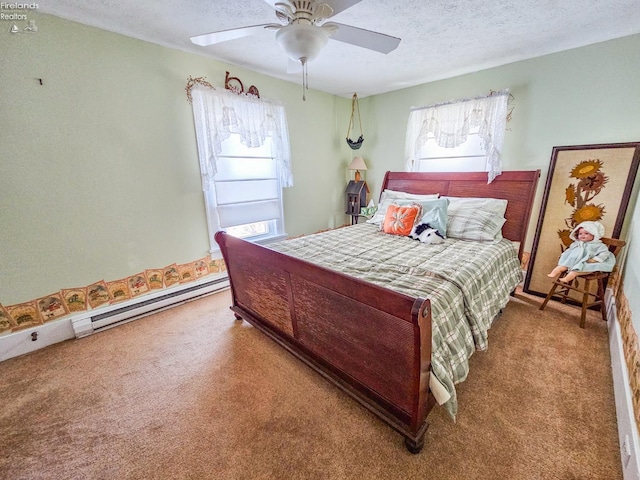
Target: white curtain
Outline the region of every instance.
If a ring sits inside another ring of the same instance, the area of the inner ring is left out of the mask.
[[[250,147],[257,147],[262,145],[267,137],[271,137],[274,157],[277,163],[281,187],[289,187],[293,185],[293,178],[291,170],[290,147],[287,121],[284,107],[280,104],[250,95],[240,95],[225,90],[208,88],[197,84],[191,89],[193,110],[203,190],[209,190],[214,186],[214,176],[217,171],[216,165],[222,142],[232,134],[239,134],[243,145]]]
[[[502,173],[502,162],[501,158],[507,118],[507,103],[509,96],[509,89],[505,89],[486,96],[419,107],[412,107],[407,128],[405,150],[405,171],[417,171],[419,154],[422,147],[426,144],[429,134],[433,135],[439,147],[454,148],[466,142],[470,129],[479,127],[479,135],[487,154],[486,169],[488,173],[488,183],[492,182],[495,177]]]

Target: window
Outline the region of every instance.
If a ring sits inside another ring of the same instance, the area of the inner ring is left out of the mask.
[[[489,183],[502,172],[502,162],[501,157],[507,118],[507,105],[510,90],[506,89],[486,96],[442,103],[429,106],[411,108],[407,129],[405,148],[405,170],[412,171],[487,171]]]
[[[261,147],[249,148],[241,144],[240,134],[233,134],[221,143],[221,152],[217,157],[217,171],[214,175],[213,186],[205,191],[205,197],[208,223],[211,238],[221,228],[231,235],[256,241],[278,238],[284,234],[284,227],[282,201],[282,190],[280,186],[277,163],[273,157],[270,139],[266,139]]]
[[[448,148],[439,146],[433,134],[429,134],[426,142],[419,151],[417,158],[418,165],[416,171],[431,172],[460,172],[485,171],[487,160],[487,154],[480,137],[478,133],[480,127],[476,127],[470,131],[465,142],[456,147]]]
[[[282,188],[293,186],[293,180],[290,164],[290,150],[285,110],[281,104],[249,95],[241,95],[200,83],[191,86],[188,92],[192,103],[198,151],[210,239],[211,251],[219,250],[214,238],[216,231],[223,229],[232,235],[258,242],[278,240],[285,237],[282,195]]]

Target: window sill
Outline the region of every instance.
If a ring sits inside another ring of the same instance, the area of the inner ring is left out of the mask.
[[[264,245],[277,242],[288,239],[288,234],[284,233],[278,235],[267,237],[266,238],[246,239],[246,240],[259,245]],[[220,255],[221,253],[218,247],[210,249],[209,253],[212,255]]]

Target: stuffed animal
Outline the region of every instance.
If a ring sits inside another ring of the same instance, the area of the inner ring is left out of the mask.
[[[411,239],[418,240],[423,243],[432,244],[438,244],[443,242],[444,238],[439,232],[428,223],[421,223],[414,226],[409,236]]]

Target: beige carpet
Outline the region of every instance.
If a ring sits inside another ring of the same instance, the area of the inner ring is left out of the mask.
[[[473,354],[469,378],[459,386],[460,411],[455,424],[439,406],[430,413],[431,424],[422,454],[408,454],[399,435],[247,323],[237,322],[229,309],[230,295],[226,291],[80,340],[72,340],[0,363],[0,479],[317,479],[568,479],[609,480],[622,479],[606,326],[595,312],[589,312],[586,329],[578,328],[579,310],[552,302],[543,313],[538,311],[539,298],[517,294],[491,330],[488,351]]]

